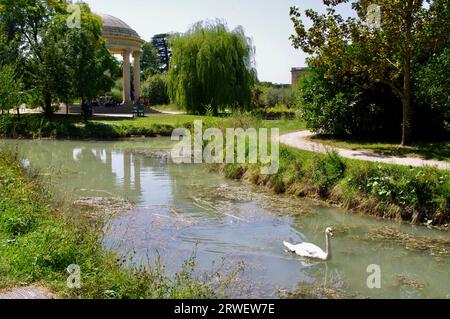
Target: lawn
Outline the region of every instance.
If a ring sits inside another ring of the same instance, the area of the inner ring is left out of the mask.
[[[45,118],[41,115],[32,114],[22,116],[20,121],[14,116],[0,115],[0,136],[14,138],[20,137],[31,138],[41,138],[45,137],[58,138],[96,138],[100,139],[117,138],[124,138],[134,136],[146,136],[151,137],[160,135],[165,136],[170,136],[173,130],[181,127],[192,128],[195,120],[202,120],[204,127],[233,128],[245,128],[254,127],[279,128],[282,134],[304,128],[302,122],[295,120],[259,120],[250,115],[235,115],[227,117],[200,116],[183,114],[155,114],[147,115],[143,118],[95,117],[85,123],[81,116],[72,115],[68,117],[64,115],[54,115],[51,120]]]
[[[438,160],[450,162],[450,141],[436,142],[423,142],[417,143],[412,146],[405,147],[393,142],[372,142],[352,140],[335,139],[328,136],[319,136],[311,137],[312,141],[323,143],[323,144],[339,148],[355,150],[362,150],[374,152],[379,154],[402,157],[416,157],[429,160]]]
[[[230,127],[238,127],[234,124],[240,124],[232,119],[243,118],[239,116],[221,117],[204,116],[181,114],[152,114],[142,118],[133,119],[117,118],[105,118],[93,119],[92,122],[98,122],[104,124],[109,124],[113,125],[117,124],[124,125],[128,125],[136,127],[143,127],[151,125],[169,125],[175,127],[182,127],[186,124],[192,123],[196,120],[202,120],[205,125],[209,127],[223,127],[224,124],[230,124]],[[252,125],[256,128],[262,127],[269,128],[279,128],[281,133],[287,133],[305,129],[305,125],[300,120],[289,120],[285,119],[277,120],[257,120],[250,116],[243,116],[247,119],[241,121],[245,122],[242,126]]]

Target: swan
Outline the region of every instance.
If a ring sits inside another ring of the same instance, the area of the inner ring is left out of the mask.
[[[331,259],[332,255],[331,250],[331,243],[330,241],[333,236],[333,229],[330,227],[328,227],[325,232],[326,234],[326,253],[319,247],[313,244],[309,243],[303,243],[296,245],[286,242],[284,242],[284,245],[290,252],[295,253],[300,256],[315,259],[326,261]]]

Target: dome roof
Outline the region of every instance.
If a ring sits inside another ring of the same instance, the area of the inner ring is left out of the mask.
[[[110,15],[104,14],[99,14],[103,21],[104,26],[104,30],[103,31],[105,36],[122,36],[129,37],[140,38],[137,32],[134,30],[127,24],[118,18],[115,17]]]

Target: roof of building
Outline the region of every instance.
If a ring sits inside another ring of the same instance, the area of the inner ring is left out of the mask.
[[[292,67],[291,72],[299,71],[303,71],[307,69],[307,67]]]
[[[122,36],[136,38],[140,38],[139,34],[134,30],[130,26],[120,19],[110,15],[106,14],[99,14],[103,21],[104,27],[104,35],[108,36]]]

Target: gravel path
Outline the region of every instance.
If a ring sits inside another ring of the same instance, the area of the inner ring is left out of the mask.
[[[54,299],[55,297],[50,293],[46,290],[42,288],[31,286],[27,287],[22,287],[3,292],[0,292],[0,299],[19,299],[23,300],[28,299],[35,299],[39,300],[48,299]]]
[[[309,131],[301,131],[299,132],[291,133],[280,136],[280,142],[288,146],[299,149],[319,153],[325,153],[330,150],[336,150],[340,156],[347,158],[366,161],[409,166],[418,167],[434,167],[439,169],[450,170],[450,163],[436,160],[425,160],[413,157],[401,157],[378,154],[370,151],[355,150],[351,150],[326,146],[320,143],[314,142],[306,139],[316,134]]]

